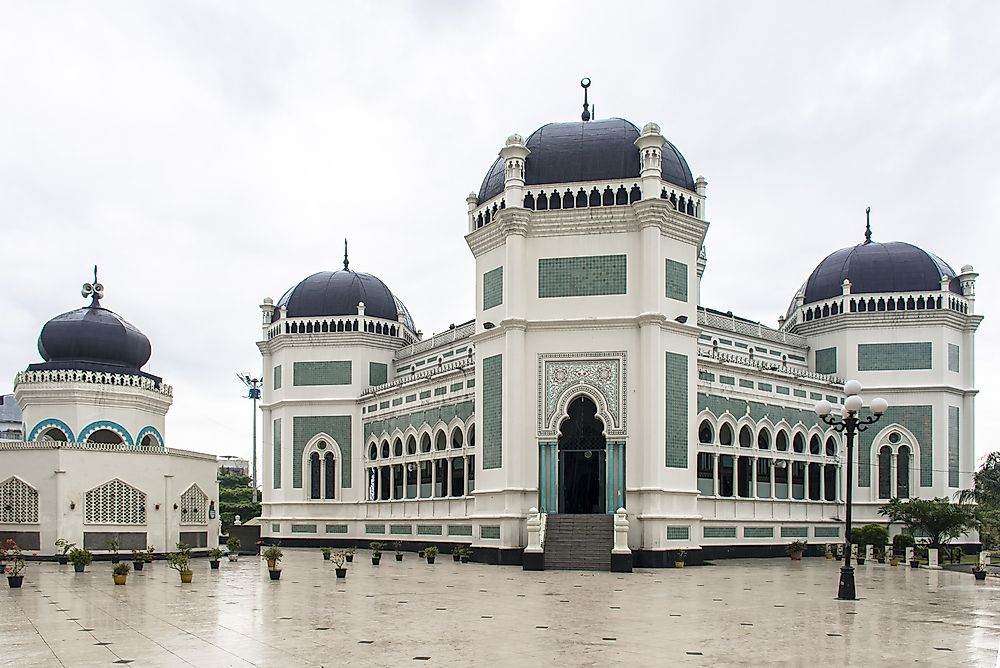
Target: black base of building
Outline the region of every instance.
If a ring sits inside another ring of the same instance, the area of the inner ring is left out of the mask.
[[[522,556],[522,569],[528,571],[540,571],[544,570],[544,552],[525,552]]]
[[[633,569],[633,554],[619,553],[617,554],[613,552],[611,555],[611,572],[631,573]]]

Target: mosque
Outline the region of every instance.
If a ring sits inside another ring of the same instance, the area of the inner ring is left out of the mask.
[[[591,120],[585,106],[583,121],[545,124],[526,137],[512,133],[467,203],[466,240],[475,260],[476,309],[470,321],[423,339],[409,310],[380,279],[349,267],[308,275],[277,300],[263,299],[260,342],[263,368],[263,537],[292,546],[398,541],[406,546],[468,544],[481,561],[539,567],[610,567],[615,530],[627,535],[626,555],[636,567],[673,564],[675,551],[687,550],[689,562],[712,557],[781,554],[793,538],[821,544],[843,542],[846,455],[844,437],[818,419],[813,407],[821,399],[842,405],[844,379],[860,380],[867,400],[884,396],[890,408],[856,443],[853,495],[855,523],[883,522],[877,508],[892,497],[942,498],[970,485],[974,461],[974,336],[981,319],[974,310],[976,274],[970,265],[956,271],[942,259],[910,243],[874,241],[870,229],[857,245],[830,252],[797,289],[790,285],[788,311],[773,327],[701,305],[699,285],[706,267],[707,183],[653,122],[640,128],[620,118]]]
[[[25,440],[0,440],[0,540],[13,539],[25,550],[45,555],[56,553],[55,541],[61,538],[100,555],[109,553],[109,541],[116,540],[121,551],[152,549],[159,553],[173,550],[177,542],[184,542],[199,552],[218,545],[216,456],[167,447],[165,417],[173,401],[172,389],[163,379],[142,370],[152,354],[150,340],[134,326],[101,304],[105,287],[97,281],[96,267],[94,281],[83,285],[83,294],[91,304],[51,318],[42,328],[37,348],[44,361],[30,364],[16,376],[13,396],[22,414]]]

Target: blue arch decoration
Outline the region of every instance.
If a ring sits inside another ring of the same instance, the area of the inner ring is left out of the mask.
[[[54,427],[63,431],[67,438],[67,441],[71,443],[76,441],[72,429],[64,422],[55,418],[50,418],[41,421],[34,426],[31,431],[27,440],[30,442],[36,441],[40,433],[49,428]]]
[[[88,425],[79,432],[77,442],[81,443],[86,442],[87,437],[99,429],[108,429],[117,433],[121,436],[125,444],[129,446],[134,446],[134,442],[131,436],[127,430],[119,424],[113,421],[101,420],[92,423]]]
[[[164,439],[158,430],[152,426],[147,426],[142,428],[135,438],[135,445],[141,445],[143,439],[147,434],[151,434],[157,441],[160,447],[165,449]]]

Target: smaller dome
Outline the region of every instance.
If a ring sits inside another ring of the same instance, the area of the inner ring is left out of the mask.
[[[137,371],[148,362],[151,354],[151,346],[147,337],[134,326],[113,312],[100,306],[96,298],[92,305],[55,316],[43,326],[38,341],[39,353],[47,363],[46,368],[76,368],[80,363],[101,366],[122,367],[126,370]]]
[[[813,303],[841,295],[844,279],[851,281],[851,294],[865,294],[936,291],[941,289],[941,281],[944,276],[950,277],[949,291],[962,295],[961,286],[953,269],[945,262],[936,256],[914,245],[903,242],[865,242],[855,246],[838,250],[826,257],[810,275],[804,287],[804,303]]]
[[[358,303],[363,302],[365,306],[365,314],[372,317],[401,322],[412,331],[416,331],[412,318],[404,305],[381,280],[370,274],[348,270],[318,272],[304,279],[291,288],[278,300],[277,307],[286,309],[286,317],[295,318],[303,317],[357,315]],[[279,317],[280,310],[276,310],[274,318]]]

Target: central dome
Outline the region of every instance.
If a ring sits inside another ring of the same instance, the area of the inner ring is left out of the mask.
[[[113,312],[100,306],[96,301],[92,305],[62,314],[48,321],[43,327],[38,340],[38,350],[47,365],[31,365],[47,368],[87,368],[122,367],[119,372],[124,370],[137,371],[150,360],[151,346],[147,337],[135,327]]]
[[[380,279],[370,274],[346,270],[332,272],[326,271],[316,273],[302,280],[286,292],[277,303],[277,307],[286,309],[285,316],[291,318],[323,316],[357,315],[359,302],[365,302],[365,315],[400,322],[416,332],[411,316],[406,308]]]
[[[639,129],[629,121],[617,117],[587,122],[552,123],[544,125],[531,134],[525,143],[530,152],[525,162],[525,182],[526,186],[595,181],[638,179],[640,171],[640,158],[638,149],[634,143],[640,135]],[[691,191],[695,188],[691,171],[682,154],[668,141],[663,148],[661,172],[663,180]],[[480,204],[502,193],[504,185],[504,167],[502,159],[498,158],[485,176],[477,197]]]

